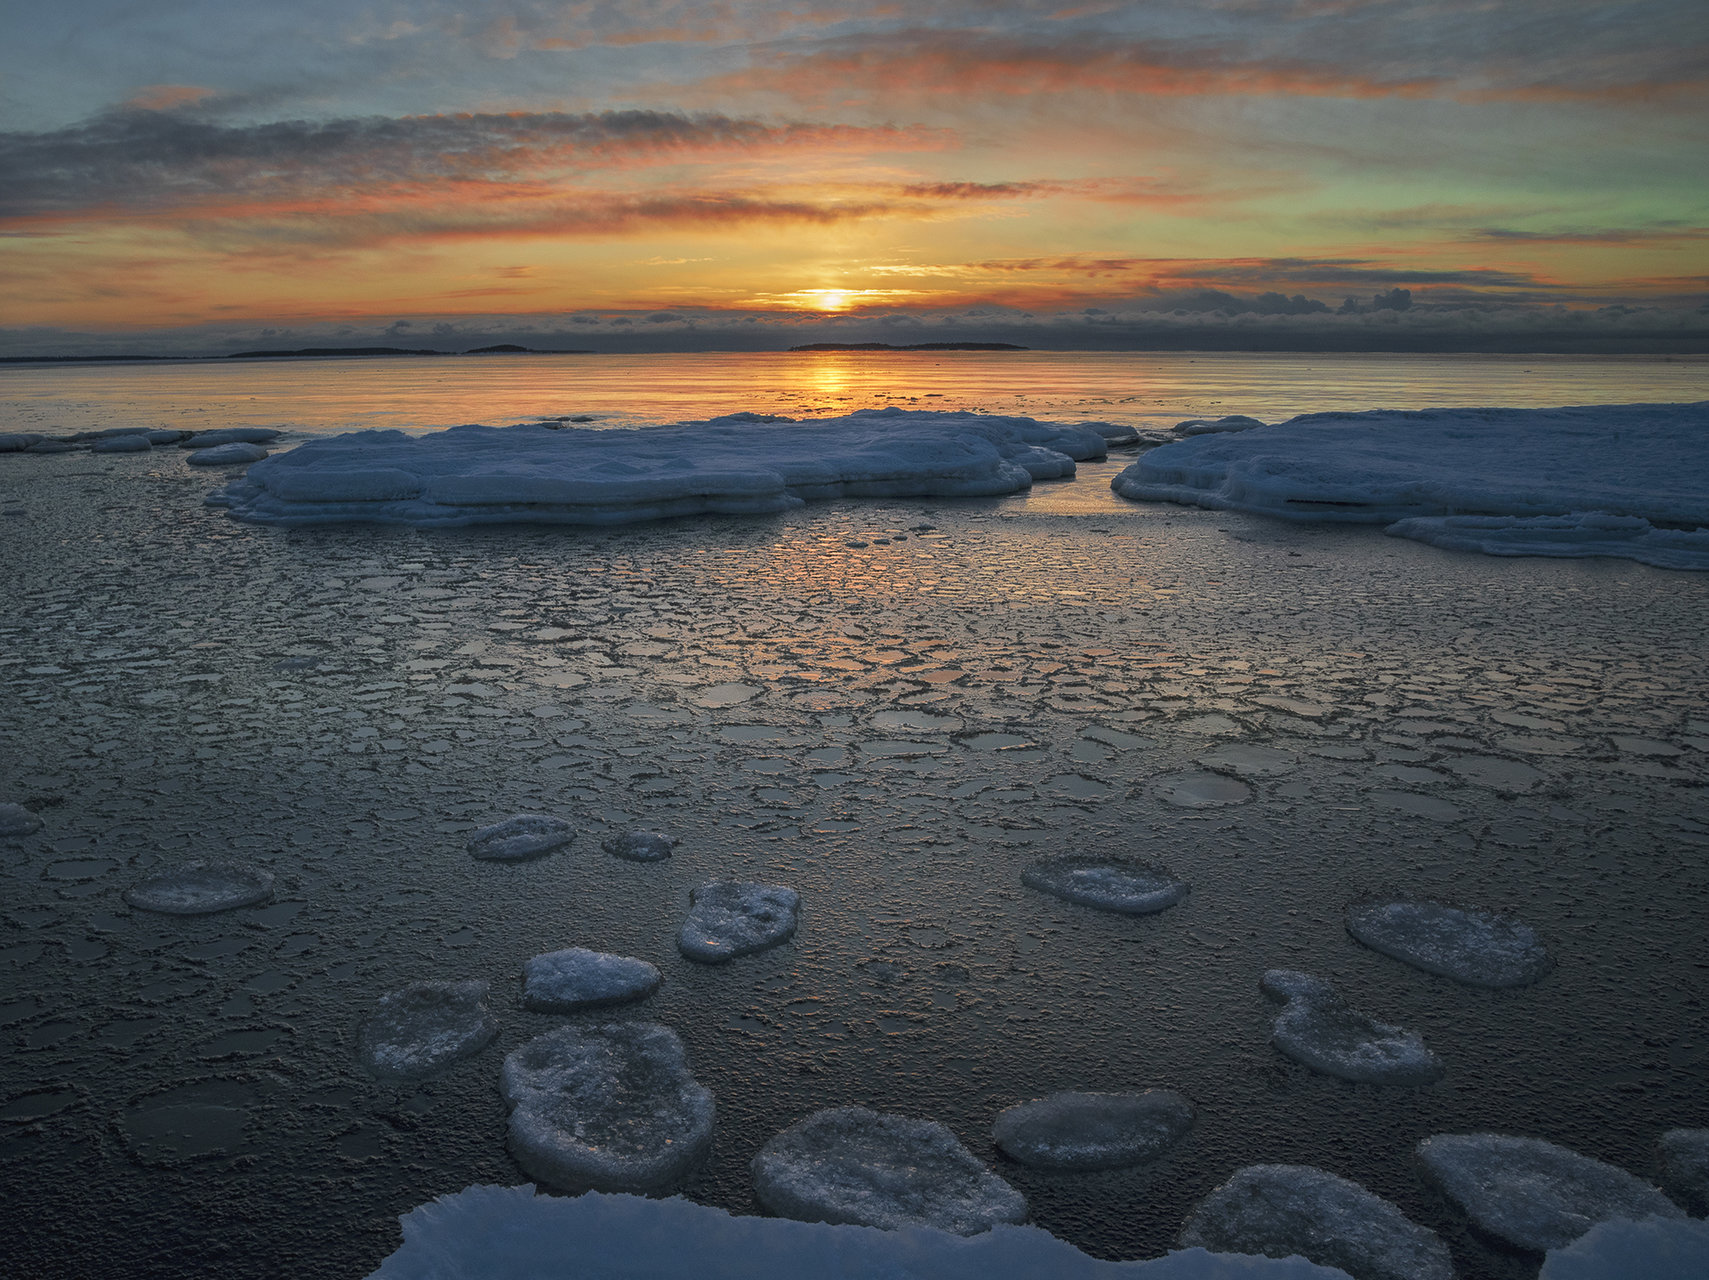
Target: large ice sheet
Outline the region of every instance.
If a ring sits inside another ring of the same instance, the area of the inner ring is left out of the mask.
[[[1313,414],[1250,430],[1197,435],[1148,451],[1111,481],[1115,492],[1130,499],[1166,501],[1301,520],[1385,523],[1390,534],[1503,555],[1620,556],[1672,568],[1709,569],[1709,402],[1532,409],[1443,409]]]
[[[1615,1220],[1597,1224],[1571,1245],[1548,1254],[1537,1280],[1700,1280],[1709,1273],[1709,1222],[1653,1218],[1643,1221]]]
[[[507,427],[464,426],[417,437],[398,431],[368,431],[317,440],[264,460],[206,500],[245,520],[290,525],[361,521],[426,527],[518,522],[607,525],[702,513],[747,514],[788,510],[811,500],[851,497],[990,496],[1024,491],[1034,480],[1072,477],[1076,461],[1105,456],[1106,435],[1095,427],[968,413],[932,413],[891,408],[803,422],[741,414],[700,422],[634,430],[558,429],[536,424]]]
[[[383,1262],[371,1280],[754,1280],[1019,1280],[1347,1280],[1345,1272],[1294,1258],[1285,1260],[1213,1254],[1195,1247],[1148,1261],[1108,1262],[1094,1259],[1037,1227],[1002,1225],[968,1238],[923,1226],[894,1230],[737,1215],[678,1198],[662,1199],[592,1193],[573,1198],[535,1194],[534,1187],[478,1185],[424,1204],[401,1217],[404,1244]]]

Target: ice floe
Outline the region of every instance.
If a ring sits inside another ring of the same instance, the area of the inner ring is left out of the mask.
[[[123,895],[125,901],[137,909],[160,913],[184,915],[208,914],[261,903],[272,897],[273,877],[269,872],[244,863],[198,860],[160,871],[128,888]]]
[[[601,844],[602,850],[611,855],[631,861],[649,862],[669,859],[678,841],[673,838],[656,832],[644,831],[632,831],[606,838]]]
[[[568,1012],[638,1000],[655,992],[662,981],[658,968],[640,959],[579,948],[571,948],[534,956],[524,963],[524,1004],[531,1010],[550,1012]]]
[[[1190,419],[1177,423],[1172,430],[1175,435],[1184,437],[1245,431],[1265,426],[1261,420],[1245,415],[1226,415],[1217,419]]]
[[[1539,1139],[1486,1134],[1434,1135],[1417,1144],[1417,1154],[1429,1176],[1482,1230],[1519,1248],[1538,1252],[1567,1245],[1597,1223],[1613,1219],[1682,1218],[1684,1213],[1658,1190],[1624,1170]]]
[[[382,996],[358,1030],[358,1052],[365,1065],[380,1078],[413,1079],[431,1075],[451,1063],[479,1052],[495,1037],[499,1024],[486,1003],[489,987],[483,980],[417,982]]]
[[[1673,1199],[1698,1217],[1709,1213],[1709,1129],[1680,1129],[1665,1131],[1658,1143],[1663,1187]]]
[[[375,430],[316,440],[270,458],[207,499],[241,519],[289,525],[356,520],[422,526],[525,522],[607,525],[702,513],[772,513],[821,499],[914,496],[992,496],[1025,490],[1036,480],[1073,476],[1076,461],[1105,456],[1108,445],[1100,430],[1027,418],[910,411],[891,408],[803,422],[741,414],[699,422],[631,430],[553,429],[531,424],[510,427],[464,426],[420,436]]]
[[[1448,1249],[1437,1234],[1412,1222],[1394,1205],[1356,1183],[1311,1166],[1273,1164],[1244,1167],[1197,1205],[1182,1231],[1181,1244],[1212,1250],[1281,1258],[1296,1254],[1313,1262],[1342,1269],[1355,1280],[1454,1280],[1455,1272]]]
[[[1165,1090],[1151,1090],[1140,1093],[1062,1092],[1004,1109],[993,1123],[993,1137],[999,1149],[1021,1163],[1041,1168],[1090,1170],[1122,1167],[1154,1159],[1174,1144],[1191,1128],[1195,1113],[1192,1104],[1180,1094]]]
[[[1310,414],[1258,429],[1197,435],[1146,452],[1111,482],[1115,492],[1128,499],[1173,502],[1301,520],[1381,523],[1393,534],[1492,554],[1615,555],[1676,569],[1709,569],[1709,402],[1535,409],[1443,409]]]
[[[492,825],[477,829],[468,841],[467,850],[475,858],[490,860],[520,860],[542,855],[570,842],[575,837],[575,829],[566,820],[544,815],[518,815]]]
[[[1214,1254],[1195,1248],[1144,1261],[1109,1262],[1095,1259],[1038,1227],[999,1224],[986,1232],[966,1237],[926,1227],[892,1230],[728,1213],[678,1197],[656,1198],[593,1192],[573,1197],[537,1193],[533,1186],[475,1185],[421,1205],[401,1217],[402,1245],[373,1272],[372,1280],[590,1280],[594,1277],[678,1277],[692,1273],[696,1280],[908,1280],[1308,1280],[1346,1280],[1346,1273],[1303,1260]]]
[[[1672,1219],[1652,1218],[1642,1221],[1614,1220],[1597,1224],[1567,1247],[1549,1252],[1538,1275],[1538,1280],[1700,1280],[1709,1274],[1709,1222]]]
[[[196,432],[180,440],[180,448],[199,450],[235,443],[253,445],[264,444],[275,439],[282,434],[281,429],[257,427],[228,427]]]
[[[146,434],[134,432],[127,432],[92,441],[90,448],[92,453],[143,453],[152,451],[152,444]]]
[[[1259,985],[1268,997],[1286,1003],[1275,1019],[1272,1043],[1289,1057],[1317,1071],[1352,1081],[1380,1084],[1417,1085],[1433,1081],[1443,1073],[1442,1065],[1416,1032],[1377,1021],[1348,1007],[1332,985],[1311,975],[1289,970],[1268,970]]]
[[[209,447],[197,447],[185,460],[192,465],[213,466],[252,463],[268,458],[270,451],[256,444],[234,441]]]
[[[926,1226],[972,1236],[999,1223],[1020,1223],[1028,1213],[1023,1196],[990,1171],[943,1124],[877,1112],[860,1106],[819,1110],[768,1140],[751,1162],[755,1196],[770,1211],[792,1219],[884,1227]]]
[[[1021,872],[1022,884],[1065,900],[1106,911],[1133,914],[1152,914],[1178,904],[1188,893],[1188,885],[1175,879],[1166,869],[1140,861],[1115,856],[1069,855],[1035,862]]]
[[[506,1056],[500,1090],[511,1111],[508,1130],[510,1151],[529,1175],[560,1189],[653,1190],[676,1181],[707,1152],[716,1120],[713,1095],[692,1077],[682,1042],[671,1029],[651,1022],[622,1022],[593,1027],[564,1026],[538,1037]]]
[[[1177,807],[1198,809],[1222,807],[1246,803],[1254,797],[1253,789],[1243,781],[1214,772],[1191,771],[1162,777],[1153,784],[1158,797]]]
[[[685,957],[702,963],[715,964],[772,947],[791,937],[797,928],[799,894],[787,887],[741,882],[714,882],[705,884],[691,891],[691,908],[678,934],[678,946]]]
[[[1536,981],[1552,969],[1552,960],[1534,930],[1514,918],[1492,912],[1465,910],[1432,902],[1391,902],[1354,905],[1346,913],[1346,930],[1361,943],[1415,967],[1472,985],[1495,988],[1520,986]]]
[[[37,815],[22,805],[15,803],[0,803],[0,838],[28,836],[42,829],[43,822]]]

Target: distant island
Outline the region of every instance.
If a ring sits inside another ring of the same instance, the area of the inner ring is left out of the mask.
[[[791,352],[900,351],[1025,351],[1031,348],[1014,344],[995,342],[940,342],[899,345],[876,342],[864,343],[819,343],[796,346],[787,349]]]
[[[257,350],[232,353],[225,357],[231,359],[292,358],[393,357],[450,356],[461,354],[593,354],[585,350],[538,350],[514,344],[499,344],[473,349],[460,353],[428,349],[407,349],[391,347],[309,348],[286,350]]]

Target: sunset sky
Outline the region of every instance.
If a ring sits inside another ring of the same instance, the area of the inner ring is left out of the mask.
[[[773,347],[814,340],[1009,340],[1042,346],[1251,345],[1526,347],[1528,336],[1566,333],[1660,349],[1704,350],[1709,326],[1709,8],[1702,0],[1158,0],[1144,3],[780,2],[331,0],[68,0],[9,11],[0,43],[0,354],[220,350],[329,342],[461,348],[493,341],[605,349]]]

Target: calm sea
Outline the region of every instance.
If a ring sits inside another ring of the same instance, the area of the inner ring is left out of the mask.
[[[1038,352],[939,353],[733,353],[212,361],[165,365],[16,366],[0,370],[0,430],[61,432],[140,424],[179,427],[267,425],[320,434],[367,428],[431,429],[468,422],[499,424],[548,416],[584,416],[611,426],[690,420],[745,410],[809,418],[887,405],[1016,413],[1045,418],[1098,418],[1144,426],[1168,425],[1185,416],[1243,413],[1272,421],[1312,411],[1471,406],[1543,407],[1578,404],[1709,400],[1709,357],[1586,357],[1357,354],[1177,354]]]

